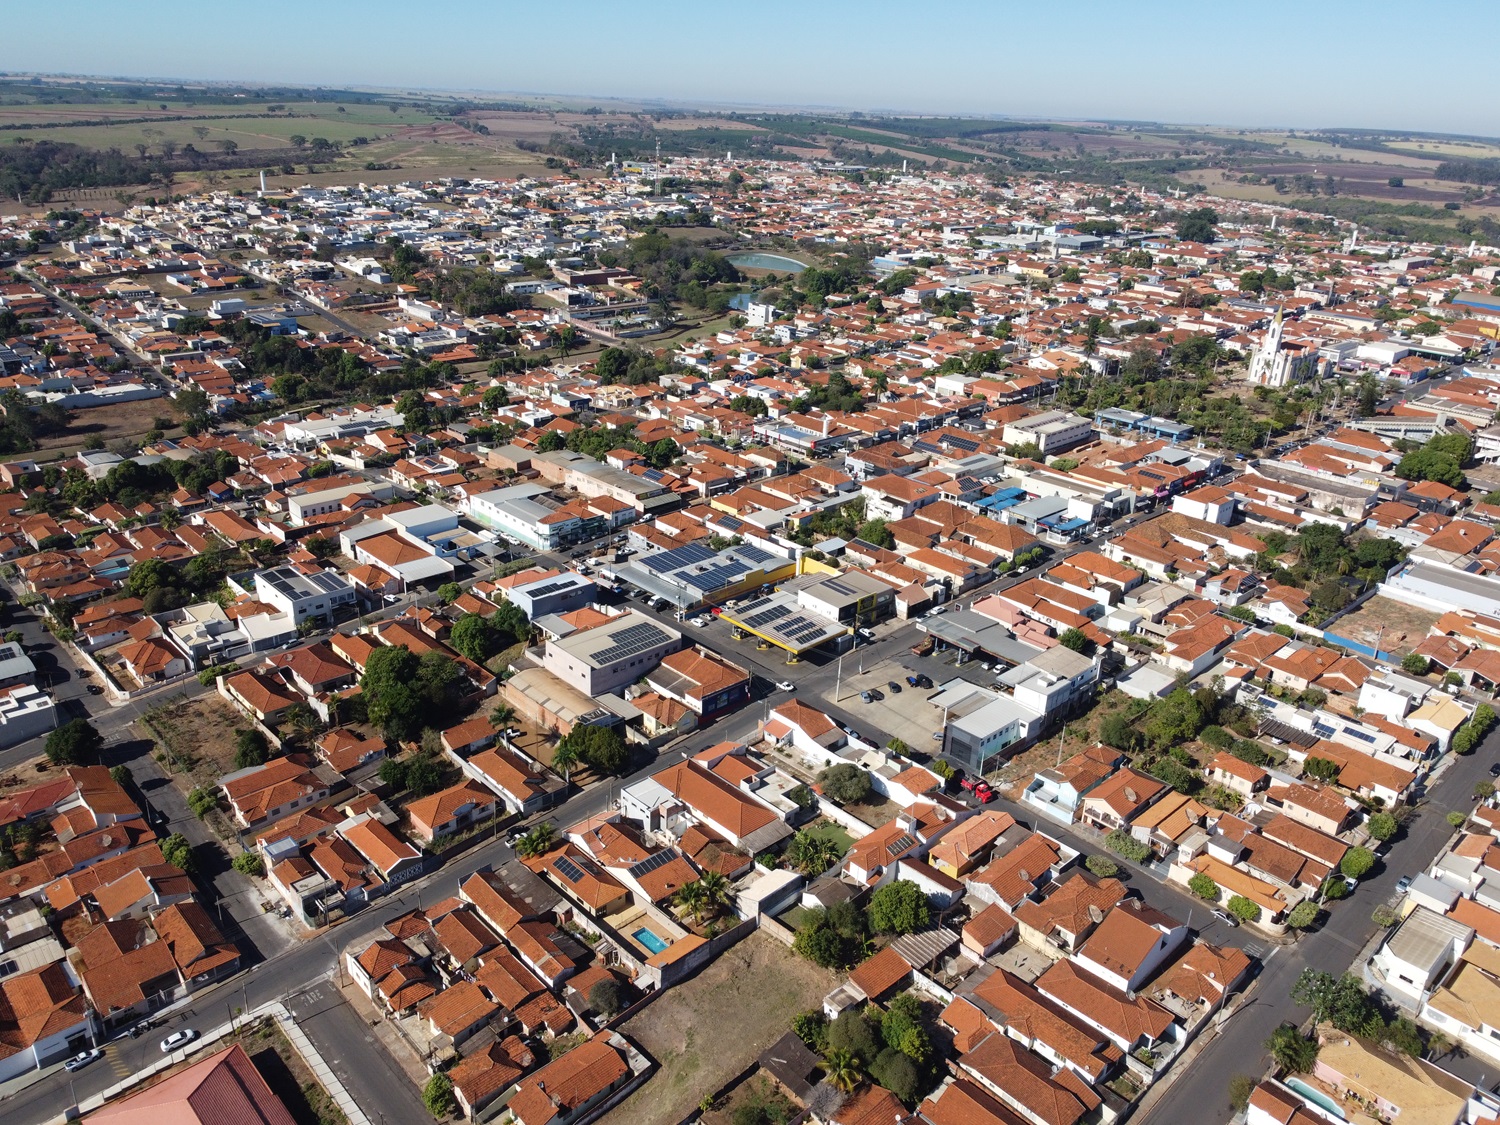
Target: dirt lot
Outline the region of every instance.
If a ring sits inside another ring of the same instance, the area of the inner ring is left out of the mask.
[[[141,721],[147,732],[160,742],[168,754],[168,765],[178,783],[188,790],[199,784],[211,784],[225,773],[232,771],[236,747],[235,730],[250,726],[249,721],[216,693],[210,692],[185,701],[169,702],[145,714]],[[186,768],[186,772],[172,768],[175,763]]]
[[[1399,657],[1409,653],[1425,639],[1432,624],[1436,622],[1440,614],[1377,595],[1353,613],[1337,620],[1328,627],[1335,633],[1366,645],[1376,646]]]
[[[817,1005],[838,981],[834,975],[797,956],[769,936],[754,932],[687,983],[677,986],[620,1029],[661,1065],[648,1082],[607,1117],[610,1125],[673,1125],[687,1116],[706,1095],[721,1088],[786,1031],[794,1014]]]
[[[176,417],[171,399],[161,397],[114,404],[106,406],[72,410],[73,419],[64,433],[38,438],[37,460],[45,461],[76,452],[89,438],[98,437],[107,445],[118,439],[137,439],[153,428],[156,417]]]

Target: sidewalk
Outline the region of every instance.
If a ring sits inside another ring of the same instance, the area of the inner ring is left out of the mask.
[[[391,1022],[380,1014],[357,985],[350,981],[336,986],[342,998],[368,1027],[392,1061],[402,1069],[418,1090],[422,1089],[430,1078],[430,1074],[410,1043]]]
[[[289,1011],[279,1001],[263,1005],[230,1022],[223,1023],[205,1033],[184,1051],[171,1054],[79,1104],[73,1115],[65,1114],[54,1121],[64,1123],[97,1110],[111,1100],[123,1095],[157,1075],[187,1062],[190,1055],[197,1055],[254,1021],[267,1017],[272,1018],[304,1062],[347,1117],[350,1125],[371,1125],[370,1121],[304,1034]]]

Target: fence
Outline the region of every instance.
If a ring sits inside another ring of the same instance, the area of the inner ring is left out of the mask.
[[[1392,664],[1399,664],[1401,658],[1387,651],[1378,650],[1373,646],[1367,645],[1344,636],[1325,630],[1322,635],[1323,640],[1331,644],[1346,648],[1354,652]]]

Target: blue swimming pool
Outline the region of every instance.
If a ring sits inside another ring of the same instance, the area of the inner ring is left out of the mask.
[[[1313,1103],[1342,1119],[1345,1115],[1337,1104],[1330,1098],[1309,1085],[1295,1078],[1289,1077],[1283,1080],[1285,1085]]]
[[[669,948],[669,943],[664,941],[650,929],[642,927],[634,931],[632,935],[639,943],[648,949],[654,954],[658,954]]]

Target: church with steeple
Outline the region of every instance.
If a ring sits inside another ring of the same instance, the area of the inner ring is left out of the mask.
[[[1283,309],[1279,307],[1268,330],[1251,357],[1248,379],[1252,384],[1278,388],[1310,379],[1317,375],[1319,363],[1317,348],[1310,344],[1289,343],[1283,339],[1285,323]]]

